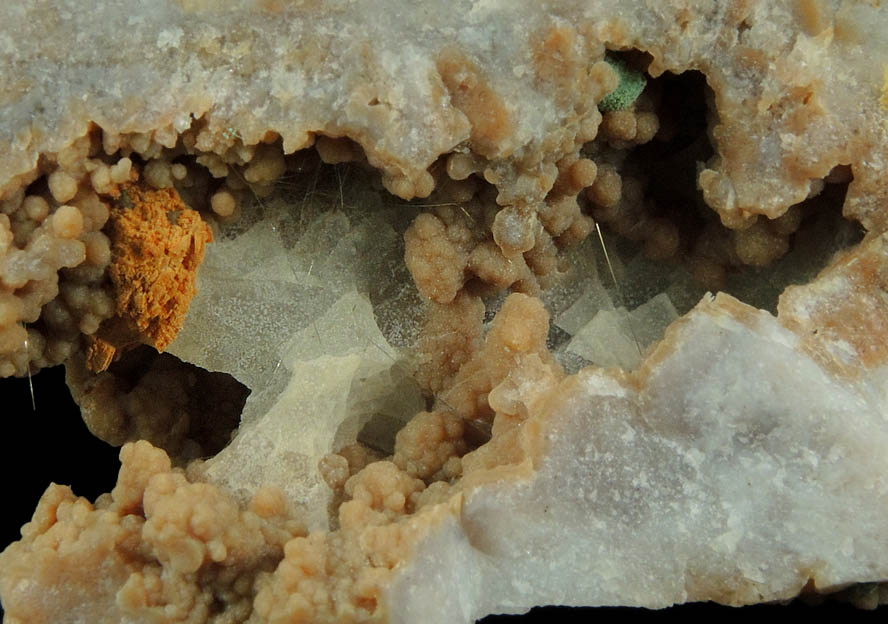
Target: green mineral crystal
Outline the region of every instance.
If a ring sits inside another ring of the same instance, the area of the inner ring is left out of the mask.
[[[646,80],[643,73],[632,68],[623,60],[609,53],[604,59],[618,75],[619,81],[617,88],[606,96],[598,103],[598,107],[601,112],[605,112],[625,109],[631,106],[645,88]]]

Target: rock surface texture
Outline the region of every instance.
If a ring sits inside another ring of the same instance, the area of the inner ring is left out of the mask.
[[[0,553],[0,592],[5,622],[334,622],[461,623],[547,604],[663,607],[698,600],[739,606],[831,592],[870,609],[888,598],[888,445],[888,38],[888,7],[852,0],[631,0],[388,2],[269,0],[24,0],[0,3],[0,376],[21,376],[61,362],[91,432],[122,449],[118,486],[92,503],[53,483],[18,540]],[[600,102],[631,75],[633,95]]]

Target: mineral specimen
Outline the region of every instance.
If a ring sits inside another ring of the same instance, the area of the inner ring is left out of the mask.
[[[469,622],[491,613],[521,613],[539,604],[665,606],[695,600],[741,605],[833,593],[868,608],[888,600],[888,367],[888,13],[878,3],[826,0],[652,2],[641,0],[386,2],[267,0],[162,0],[136,6],[124,0],[24,0],[0,6],[0,376],[24,376],[61,362],[89,430],[122,450],[117,486],[93,502],[50,484],[20,538],[0,553],[0,595],[7,622]]]

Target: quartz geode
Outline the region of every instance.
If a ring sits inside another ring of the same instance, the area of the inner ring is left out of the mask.
[[[29,0],[0,5],[0,374],[21,376],[61,362],[90,431],[123,449],[117,486],[92,503],[53,483],[18,540],[0,553],[0,595],[7,623],[52,621],[463,622],[543,604],[665,606],[694,600],[743,605],[836,591],[868,608],[884,602],[888,565],[888,123],[888,11],[874,3],[823,0],[661,3],[640,1],[307,3],[283,0],[160,0],[148,6],[120,0]],[[641,90],[599,106],[631,74]]]

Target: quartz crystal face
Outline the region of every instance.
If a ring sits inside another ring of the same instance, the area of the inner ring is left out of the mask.
[[[473,622],[491,614],[521,614],[538,605],[664,607],[700,601],[735,606],[824,598],[869,609],[888,601],[888,76],[888,12],[877,4],[834,0],[662,3],[633,0],[348,3],[332,0],[160,0],[143,6],[117,0],[25,0],[0,6],[0,359],[9,470],[36,480],[33,497],[13,500],[23,525],[0,552],[0,597],[6,622]],[[55,412],[63,375],[80,415]],[[113,457],[79,484],[74,471],[110,449]]]

